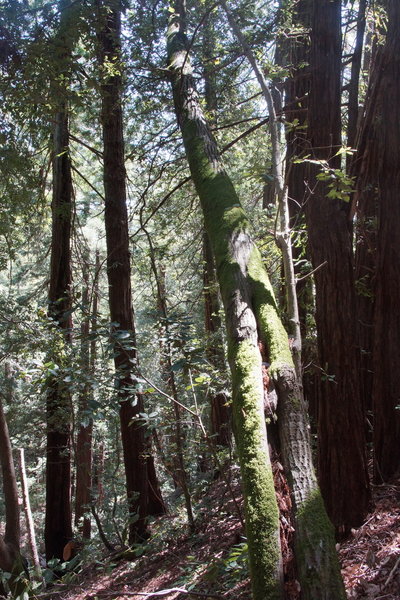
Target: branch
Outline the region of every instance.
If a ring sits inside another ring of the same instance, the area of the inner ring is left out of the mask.
[[[305,275],[299,278],[296,278],[296,284],[301,281],[307,278],[323,267],[329,262],[327,261],[325,261],[319,265],[314,269]]]
[[[104,201],[105,201],[105,199],[103,195],[96,189],[80,171],[72,164],[71,166],[72,170],[78,174],[93,191]]]
[[[190,591],[183,588],[171,588],[169,589],[161,590],[154,592],[131,592],[121,591],[120,594],[116,591],[110,592],[97,592],[97,595],[111,596],[115,596],[117,594],[122,596],[140,596],[148,598],[153,597],[162,596],[166,596],[175,593],[194,596],[199,597],[208,598],[212,598],[221,600],[224,598],[222,595],[203,592]]]
[[[70,139],[83,146],[89,150],[93,153],[98,157],[102,159],[103,157],[103,153],[85,142],[74,135],[73,134],[69,134]]]
[[[174,404],[176,404],[193,416],[197,418],[198,418],[198,414],[169,395],[156,386],[154,383],[149,380],[142,374],[140,374],[140,378],[147,382],[148,384],[164,397]]]

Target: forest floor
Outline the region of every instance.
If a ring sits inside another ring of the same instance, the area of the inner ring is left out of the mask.
[[[251,596],[246,561],[246,544],[236,506],[223,481],[219,480],[212,484],[199,505],[197,516],[198,527],[194,534],[182,534],[182,521],[172,514],[153,524],[154,535],[143,555],[131,561],[118,560],[110,558],[95,562],[84,568],[72,580],[60,582],[39,597],[49,600],[140,600],[159,597],[171,600],[220,598],[226,600],[250,600]],[[391,484],[374,487],[372,510],[361,527],[353,531],[351,537],[338,547],[346,589],[349,600],[400,600],[400,479],[394,479]],[[291,586],[287,591],[287,599],[294,600],[299,597]],[[234,486],[236,495],[241,495],[237,482]]]

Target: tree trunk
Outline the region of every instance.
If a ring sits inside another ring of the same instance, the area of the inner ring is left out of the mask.
[[[203,287],[205,316],[204,321],[207,344],[207,356],[212,366],[219,370],[226,370],[223,343],[222,326],[220,314],[220,302],[218,294],[214,260],[210,243],[207,232],[203,232]],[[215,65],[214,61],[216,48],[215,13],[211,11],[205,19],[203,30],[203,60],[204,66],[203,71],[205,103],[210,125],[215,127],[217,115],[217,100],[215,70]],[[229,447],[231,435],[231,412],[227,397],[224,391],[220,389],[215,391],[211,397],[211,428],[214,444]]]
[[[340,535],[361,523],[368,509],[369,493],[365,445],[364,422],[360,394],[352,250],[352,242],[349,226],[347,205],[340,199],[327,197],[329,189],[325,183],[316,180],[320,168],[311,165],[309,178],[310,196],[306,204],[306,215],[309,243],[314,269],[326,263],[315,272],[316,300],[316,318],[321,379],[321,397],[318,426],[318,475],[327,511]],[[340,0],[322,0],[314,2],[312,29],[311,66],[312,79],[309,100],[309,120],[308,137],[313,160],[325,160],[332,169],[340,169],[340,156],[335,156],[341,146],[340,111],[340,71],[341,65]]]
[[[136,373],[137,358],[131,286],[130,251],[126,197],[126,177],[124,161],[124,146],[121,99],[122,84],[120,59],[121,3],[117,0],[106,0],[97,4],[102,8],[99,39],[102,74],[101,91],[104,162],[105,217],[107,252],[107,272],[109,288],[109,301],[117,385],[120,407],[119,411],[130,520],[128,541],[132,544],[147,537],[147,520],[150,504],[153,514],[161,514],[165,511],[158,485],[154,478],[155,470],[148,467],[153,458],[149,455],[149,446],[144,425],[139,413],[144,413],[143,397],[136,389]],[[110,64],[116,64],[116,70],[110,74],[107,69]],[[149,486],[149,474],[154,479]]]
[[[62,379],[62,373],[64,357],[63,345],[70,343],[72,326],[70,292],[71,278],[71,254],[70,247],[72,203],[72,188],[71,167],[69,153],[69,139],[67,110],[65,104],[57,114],[54,136],[53,179],[53,197],[52,208],[53,216],[49,304],[49,314],[53,319],[57,327],[52,360],[59,368],[57,375],[50,377],[48,382],[47,405],[46,503],[45,534],[46,556],[48,560],[54,557],[61,558],[64,546],[72,538],[70,487],[71,483],[70,462],[70,452],[71,400],[67,385]]]
[[[26,591],[27,583],[22,575],[23,567],[20,552],[20,517],[18,493],[11,443],[7,424],[0,396],[0,458],[5,508],[5,529],[4,536],[0,534],[0,569],[12,575],[7,582],[12,594],[15,598]]]
[[[78,431],[76,443],[76,483],[75,506],[75,525],[84,539],[90,539],[91,529],[91,521],[88,515],[91,502],[92,456],[92,445],[93,421],[90,410],[89,402],[92,388],[90,380],[83,382],[83,388],[80,393],[77,419],[78,423]],[[81,329],[81,370],[85,377],[89,378],[95,376],[91,364],[89,332],[90,334],[90,322],[95,323],[97,316],[97,290],[95,284],[93,294],[93,310],[91,310],[89,292],[89,281],[88,264],[84,258],[83,271],[84,286],[82,293],[82,299],[83,311]]]
[[[378,141],[380,136],[380,120],[382,116],[382,109],[381,64],[383,47],[379,45],[374,55],[363,115],[358,138],[357,151],[352,162],[351,175],[355,178],[356,187],[353,199],[352,214],[356,213],[355,229],[356,234],[355,269],[356,299],[358,323],[358,340],[360,351],[360,376],[361,394],[364,412],[367,416],[367,423],[372,424],[372,417],[373,407],[372,403],[373,371],[374,317],[376,265],[376,243],[378,206],[380,201],[379,194],[378,166],[380,162],[380,145]],[[367,429],[368,439],[372,442],[372,432]]]
[[[192,503],[188,480],[188,474],[185,466],[184,449],[184,434],[182,426],[182,416],[175,376],[172,366],[172,358],[171,337],[169,325],[165,280],[165,270],[162,265],[157,267],[155,253],[150,236],[146,230],[150,248],[150,256],[153,273],[156,281],[157,293],[157,308],[161,318],[162,324],[162,336],[166,341],[160,342],[161,360],[161,374],[173,400],[173,429],[172,433],[175,444],[174,453],[176,457],[172,459],[174,472],[174,483],[182,488],[184,498],[190,532],[195,532],[195,522],[192,507]]]
[[[293,246],[293,256],[297,280],[296,291],[298,300],[300,325],[303,342],[302,347],[303,379],[304,396],[306,401],[314,430],[318,416],[319,384],[319,374],[315,369],[317,351],[313,342],[314,336],[314,329],[310,322],[309,316],[313,314],[315,305],[312,289],[312,278],[307,276],[308,268],[304,268],[304,259],[310,260],[309,251],[306,246],[305,225],[305,206],[308,194],[304,184],[307,178],[307,164],[300,160],[308,154],[307,133],[306,135],[308,95],[310,90],[310,71],[309,67],[310,55],[309,32],[311,24],[312,6],[313,0],[300,0],[293,9],[292,24],[297,30],[302,30],[302,34],[290,39],[284,38],[281,43],[286,46],[284,53],[287,57],[287,64],[292,65],[290,77],[285,81],[285,117],[288,124],[286,131],[287,152],[286,157],[286,179],[288,190],[288,202],[290,222],[295,242]]]
[[[357,131],[359,120],[359,83],[362,59],[362,54],[366,21],[366,16],[367,0],[360,0],[358,9],[356,37],[351,66],[351,73],[349,85],[348,112],[347,141],[347,145],[352,148],[355,147],[356,141]]]
[[[377,134],[378,155],[379,159],[376,164],[379,198],[377,217],[377,265],[375,283],[375,298],[373,368],[374,373],[373,392],[374,432],[374,476],[377,481],[387,481],[400,468],[400,412],[399,408],[400,364],[399,342],[400,320],[398,301],[400,294],[400,206],[399,199],[400,177],[400,151],[399,147],[400,131],[400,5],[397,0],[388,0],[388,21],[387,40],[382,53],[380,83],[381,105],[375,105],[379,112],[375,114],[376,123],[379,127]]]
[[[271,372],[277,383],[281,406],[282,443],[286,466],[290,470],[299,548],[298,557],[302,588],[308,593],[307,598],[341,599],[345,597],[337,562],[331,527],[325,513],[311,465],[311,455],[304,409],[286,334],[280,321],[273,293],[259,253],[249,234],[249,224],[232,184],[221,162],[219,153],[202,112],[194,85],[188,53],[189,44],[179,24],[179,7],[171,19],[168,34],[168,59],[176,112],[193,180],[200,198],[207,230],[215,257],[218,279],[225,310],[229,361],[232,373],[234,430],[241,470],[253,594],[255,600],[282,598],[281,557],[279,534],[279,517],[270,462],[264,415],[261,357],[258,344],[260,340],[267,347],[271,364]]]
[[[37,546],[33,519],[30,502],[28,483],[26,475],[24,452],[23,448],[18,449],[19,461],[19,466],[23,508],[25,513],[28,541],[34,568],[34,575],[37,580],[43,582],[42,572],[40,564]]]

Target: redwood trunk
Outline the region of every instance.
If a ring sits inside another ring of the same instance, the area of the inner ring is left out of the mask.
[[[316,320],[318,335],[319,365],[321,372],[321,395],[318,425],[318,473],[325,504],[338,533],[345,533],[362,522],[368,507],[369,494],[365,447],[364,418],[361,405],[359,378],[359,364],[356,337],[356,321],[351,232],[348,223],[348,212],[346,204],[340,200],[327,198],[327,186],[315,178],[319,170],[313,167],[310,171],[310,184],[311,193],[306,205],[306,215],[310,249],[314,269],[326,263],[315,272],[316,300]],[[340,1],[319,0],[314,2],[312,29],[311,66],[312,79],[309,106],[309,122],[308,137],[313,159],[328,161],[331,168],[340,168],[340,157],[334,157],[341,145],[340,111],[341,99],[340,93],[341,41]]]
[[[104,153],[105,220],[107,251],[107,271],[109,290],[109,300],[116,375],[116,386],[118,390],[120,423],[130,520],[129,529],[129,542],[134,543],[147,537],[147,521],[150,505],[154,514],[164,513],[164,507],[152,467],[148,467],[150,461],[149,446],[143,421],[139,414],[144,412],[143,397],[136,389],[136,372],[137,358],[131,285],[130,250],[126,196],[126,177],[124,161],[124,144],[121,101],[122,80],[119,72],[120,64],[121,3],[117,0],[108,0],[99,4],[104,10],[101,16],[103,22],[99,36],[101,65],[114,64],[118,66],[115,74],[107,75],[105,70],[101,86],[102,118]],[[149,474],[153,481],[149,484]]]
[[[45,534],[46,556],[48,560],[54,557],[62,559],[64,545],[72,538],[71,513],[71,481],[70,454],[71,400],[68,388],[62,377],[62,343],[69,344],[71,340],[71,330],[72,326],[70,293],[71,277],[71,252],[70,248],[72,204],[72,186],[67,108],[65,104],[57,114],[54,135],[52,229],[51,264],[49,298],[49,314],[62,334],[62,341],[57,340],[52,358],[59,366],[59,373],[49,379],[47,397],[46,509],[45,522]]]
[[[381,113],[375,116],[379,122],[378,141],[378,152],[379,160],[377,164],[379,197],[377,227],[377,264],[375,286],[375,304],[373,366],[374,375],[373,392],[374,422],[374,472],[376,480],[388,480],[400,468],[400,412],[399,408],[400,370],[400,313],[399,308],[400,286],[400,204],[399,200],[400,178],[400,44],[400,5],[398,0],[388,0],[388,28],[381,66]]]

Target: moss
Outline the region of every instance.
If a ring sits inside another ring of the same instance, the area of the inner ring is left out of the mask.
[[[302,565],[302,571],[300,575],[303,596],[306,598],[324,600],[346,600],[346,595],[342,579],[340,575],[340,568],[335,548],[334,529],[327,516],[322,498],[318,487],[297,511],[296,518],[297,531],[296,552],[298,556],[297,564]]]
[[[262,402],[262,393],[260,373],[260,354],[257,348],[248,341],[244,341],[238,344],[230,344],[230,360],[233,377],[233,414],[235,434],[240,463],[243,489],[245,500],[246,526],[248,539],[250,568],[254,600],[274,599],[281,597],[279,581],[280,557],[279,526],[279,513],[276,501],[273,479],[269,458]]]
[[[276,373],[283,367],[294,367],[294,366],[288,342],[288,336],[280,318],[272,287],[267,273],[264,267],[261,256],[257,248],[254,245],[249,261],[249,277],[252,281],[253,297],[253,304],[261,336],[268,348],[271,365],[270,371],[273,376]]]
[[[235,434],[241,470],[245,506],[250,568],[254,600],[277,600],[282,597],[280,577],[281,559],[279,532],[279,517],[269,456],[263,408],[263,396],[260,353],[256,344],[256,325],[244,323],[243,330],[250,329],[247,333],[239,331],[243,324],[235,313],[237,297],[249,299],[250,283],[247,278],[245,264],[240,266],[233,250],[235,234],[242,233],[245,249],[251,249],[251,243],[247,245],[249,224],[232,183],[222,167],[213,141],[200,116],[189,118],[190,109],[184,103],[195,102],[195,93],[184,98],[182,81],[177,73],[174,89],[175,102],[192,177],[202,205],[206,227],[215,256],[219,283],[227,317],[229,357],[232,374],[233,400],[232,404]],[[248,301],[249,316],[251,322],[252,308]]]

